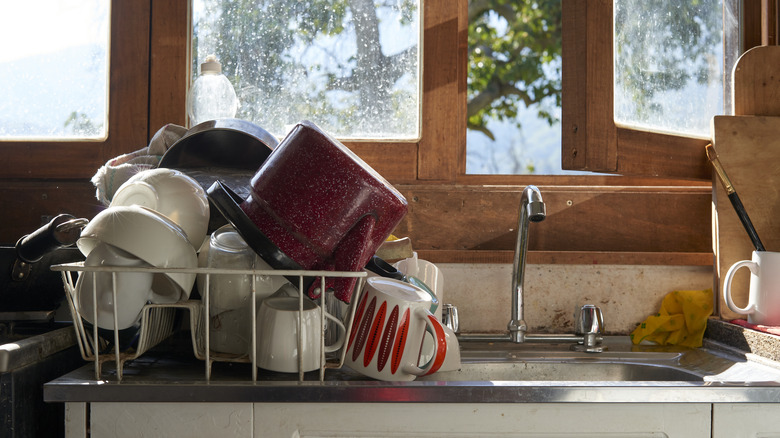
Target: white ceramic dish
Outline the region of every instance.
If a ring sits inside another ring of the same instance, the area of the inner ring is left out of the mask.
[[[206,237],[209,220],[209,203],[205,191],[197,181],[177,170],[162,168],[145,170],[135,175],[119,187],[112,200],[111,206],[126,206],[137,205],[149,208],[166,216],[183,229],[194,249],[198,249]]]
[[[152,297],[153,274],[148,272],[123,272],[87,271],[80,274],[76,284],[77,301],[80,315],[90,323],[95,324],[95,296],[97,303],[97,326],[106,329],[114,329],[114,284],[114,275],[116,279],[116,298],[117,328],[120,330],[128,328],[139,320],[142,308]],[[108,244],[100,243],[89,253],[84,262],[85,266],[140,267],[148,267],[148,264],[128,253]]]
[[[292,373],[299,371],[299,351],[301,356],[302,371],[306,372],[318,369],[321,365],[322,352],[328,353],[336,351],[342,347],[345,341],[346,328],[340,320],[326,312],[321,316],[337,325],[339,336],[334,342],[321,348],[320,339],[321,325],[319,307],[312,301],[307,298],[303,298],[303,309],[299,312],[299,298],[283,297],[268,297],[261,302],[257,315],[256,339],[257,343],[258,367],[272,371]],[[298,329],[302,327],[300,351],[298,345]]]
[[[157,268],[188,268],[193,269],[197,267],[197,254],[181,228],[168,218],[148,208],[139,206],[113,206],[97,214],[83,230],[76,245],[86,257],[101,242],[107,243],[127,252]],[[166,274],[179,288],[178,294],[171,292],[166,298],[168,303],[188,298],[195,281],[196,273],[171,272]],[[165,280],[156,280],[155,284],[165,284]],[[157,295],[161,295],[162,290],[157,290]]]
[[[418,278],[433,291],[439,303],[443,303],[444,298],[443,289],[444,285],[443,276],[440,269],[434,264],[426,260],[418,259],[417,253],[413,252],[413,257],[398,261],[393,266],[405,275]],[[441,322],[442,316],[442,307],[440,304],[434,314]]]

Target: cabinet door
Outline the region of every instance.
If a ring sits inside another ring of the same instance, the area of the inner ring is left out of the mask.
[[[95,438],[110,437],[137,437],[141,436],[160,437],[231,437],[252,437],[252,403],[90,403],[91,437]]]
[[[310,403],[288,404],[257,403],[255,407],[255,436],[272,437],[394,437],[405,436],[434,437],[526,437],[543,435],[547,438],[556,437],[676,437],[685,438],[710,437],[711,425],[711,408],[709,404],[611,404],[607,403],[547,404],[479,404],[367,403]]]
[[[780,438],[780,404],[748,403],[738,404],[713,404],[713,438],[753,437],[768,438]]]

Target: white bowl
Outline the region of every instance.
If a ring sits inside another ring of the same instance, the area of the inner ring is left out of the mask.
[[[168,218],[153,210],[139,206],[114,206],[102,211],[95,216],[83,230],[77,244],[83,255],[88,256],[99,243],[107,243],[127,252],[156,268],[186,268],[193,269],[197,267],[197,255],[182,229]],[[156,295],[165,296],[166,302],[172,302],[188,298],[194,284],[196,275],[192,273],[172,272],[163,274],[168,277],[179,287],[178,291],[155,290]],[[166,285],[166,279],[155,279],[155,286]]]
[[[136,323],[140,318],[143,307],[152,297],[153,274],[149,272],[121,272],[85,271],[80,274],[76,286],[77,301],[81,317],[90,323],[95,324],[95,296],[97,303],[97,326],[106,329],[114,329],[114,276],[116,280],[116,298],[117,328],[121,330],[128,328]],[[100,243],[90,252],[83,265],[92,267],[99,266],[124,267],[149,267],[150,265],[130,254],[108,244]]]
[[[120,186],[114,195],[110,206],[124,206],[137,205],[146,207],[156,211],[166,216],[183,229],[194,249],[198,249],[206,237],[210,215],[208,199],[204,190],[198,182],[179,171],[165,168],[160,168],[142,171],[132,177]]]

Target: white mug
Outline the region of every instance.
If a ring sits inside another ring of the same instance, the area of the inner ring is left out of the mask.
[[[84,272],[80,274],[76,284],[77,301],[79,312],[86,321],[105,329],[114,329],[114,309],[116,312],[118,329],[125,329],[135,324],[140,318],[143,307],[151,300],[155,298],[153,287],[154,274],[140,270],[136,272],[129,271],[111,272],[106,271]],[[136,268],[149,267],[150,265],[128,253],[108,244],[100,242],[90,253],[84,262],[84,266],[103,266]],[[97,299],[97,322],[94,318],[95,314],[94,295]],[[114,300],[114,280],[116,288],[116,304]]]
[[[775,326],[780,325],[780,252],[754,251],[752,255],[752,261],[744,260],[736,262],[727,272],[724,281],[723,290],[724,298],[729,308],[736,313],[747,315],[748,323]],[[735,272],[742,267],[746,267],[751,271],[748,302],[746,307],[742,308],[735,304],[731,295],[731,285]]]
[[[417,253],[413,252],[413,257],[401,260],[395,263],[394,267],[407,276],[417,278],[430,288],[437,298],[439,305],[434,313],[437,318],[441,322],[442,315],[443,291],[444,285],[443,276],[440,269],[434,264],[426,260],[418,259]]]
[[[447,326],[442,324],[447,346],[446,350],[446,354],[437,372],[455,371],[461,368],[461,359],[459,342],[455,333]],[[428,361],[432,359],[434,352],[434,345],[431,334],[426,331],[425,338],[422,349],[420,366],[423,367]]]
[[[369,277],[361,295],[356,312],[345,357],[345,364],[357,372],[376,379],[390,381],[412,381],[418,376],[435,373],[444,362],[447,352],[446,336],[441,324],[430,311],[431,298],[425,291],[409,283],[384,277]],[[423,367],[418,366],[423,339],[427,327],[433,335],[435,348],[431,358]]]
[[[121,185],[114,194],[110,206],[120,206],[141,205],[166,216],[183,230],[194,249],[198,249],[206,237],[209,219],[209,202],[205,192],[198,182],[180,171],[167,168],[157,168],[142,171],[134,175]]]
[[[319,369],[324,363],[323,353],[335,352],[343,346],[346,336],[346,329],[342,321],[326,312],[322,312],[324,319],[332,321],[338,329],[340,334],[334,343],[325,346],[321,350],[324,324],[320,322],[320,308],[310,299],[303,297],[303,310],[299,311],[299,297],[273,296],[265,299],[261,302],[257,317],[257,361],[258,367],[268,370],[280,372],[299,372],[299,359],[298,352],[302,351],[301,370],[305,372]],[[300,351],[298,346],[299,315],[302,326]]]

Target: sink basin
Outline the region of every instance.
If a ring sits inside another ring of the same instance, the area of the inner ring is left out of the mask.
[[[460,342],[462,366],[456,371],[439,372],[408,382],[387,382],[374,380],[345,367],[326,369],[321,383],[319,370],[305,373],[302,383],[296,373],[279,373],[258,369],[257,382],[248,384],[252,364],[214,362],[210,381],[204,380],[204,363],[192,357],[191,346],[171,341],[128,363],[122,383],[113,378],[109,365],[105,370],[106,380],[95,380],[93,366],[86,366],[45,385],[44,393],[48,401],[94,401],[116,402],[145,400],[176,402],[195,400],[214,402],[234,402],[238,401],[278,403],[294,402],[417,403],[542,403],[546,402],[621,403],[741,403],[776,403],[780,398],[780,370],[774,362],[762,363],[751,355],[728,352],[714,343],[699,349],[635,346],[624,336],[604,339],[609,350],[601,353],[572,352],[567,344],[513,344],[506,342]]]
[[[76,346],[76,335],[72,327],[63,327],[47,332],[32,336],[14,335],[7,335],[0,337],[0,373],[9,372],[43,360],[50,356],[72,347]]]
[[[467,362],[462,365],[461,370],[436,373],[432,375],[418,378],[417,381],[702,381],[702,376],[692,372],[671,367],[626,363],[592,363],[570,362],[563,363],[547,362]]]
[[[0,418],[3,418],[1,436],[64,436],[65,409],[62,404],[44,402],[42,388],[45,383],[79,367],[84,363],[76,344],[75,330],[70,326],[55,328],[47,331],[42,327],[17,327],[13,334],[3,333],[0,337],[0,383],[2,398],[0,405]]]
[[[485,343],[479,342],[461,342],[461,364],[460,370],[443,372],[417,378],[417,381],[544,381],[569,382],[708,382],[740,383],[747,382],[780,382],[780,368],[706,348],[692,349],[677,347],[635,346],[625,337],[606,337],[604,343],[608,348],[602,353],[571,352],[566,344],[514,344],[506,342]]]

